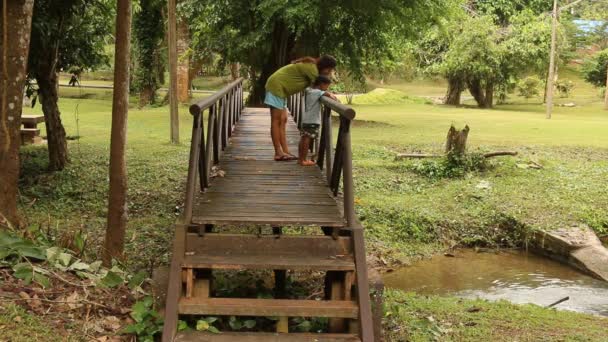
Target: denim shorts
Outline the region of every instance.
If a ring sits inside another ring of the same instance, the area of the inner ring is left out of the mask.
[[[277,96],[268,91],[267,90],[264,103],[269,106],[279,109],[286,109],[287,107],[287,100],[283,98]]]

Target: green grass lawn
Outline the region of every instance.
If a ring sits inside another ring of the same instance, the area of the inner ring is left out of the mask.
[[[404,90],[408,93],[379,91],[354,99],[357,118],[353,133],[357,211],[367,229],[368,249],[388,260],[411,261],[435,253],[452,244],[501,245],[522,243],[521,230],[587,223],[603,235],[608,231],[608,191],[605,184],[608,174],[608,112],[601,110],[601,99],[588,89],[572,99],[559,99],[585,104],[574,108],[556,107],[553,120],[544,120],[544,106],[516,98],[513,103],[490,110],[432,105],[414,96],[425,96],[428,90],[442,94],[441,83],[429,82],[422,89],[415,84],[384,85],[394,90]],[[46,150],[44,146],[23,147],[20,207],[30,224],[46,230],[83,230],[88,234],[89,257],[94,258],[103,236],[107,203],[109,142],[111,118],[111,91],[60,88],[62,119],[70,138],[80,137],[69,142],[72,162],[64,172],[46,173]],[[127,158],[129,185],[129,221],[126,250],[129,269],[149,269],[167,262],[172,234],[171,227],[181,209],[189,149],[191,118],[185,106],[180,107],[180,145],[169,144],[169,112],[167,106],[138,109],[134,98],[129,116]],[[509,340],[512,335],[522,341],[543,340],[601,341],[600,327],[607,327],[607,320],[571,313],[560,313],[536,307],[496,303],[460,301],[453,298],[411,296],[389,291],[387,302],[388,315],[386,323],[393,341],[412,340],[478,340],[490,335],[495,340]],[[471,126],[469,149],[473,151],[516,150],[519,156],[494,159],[487,170],[452,179],[427,177],[418,173],[421,161],[394,161],[396,152],[441,152],[449,124]],[[473,305],[484,307],[471,319],[461,311]],[[520,168],[531,160],[544,166],[540,170]],[[39,106],[24,112],[42,113]],[[577,324],[590,325],[587,330],[577,329]]]

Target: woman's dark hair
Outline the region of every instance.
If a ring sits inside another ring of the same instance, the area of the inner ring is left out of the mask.
[[[323,55],[318,59],[317,63],[317,67],[319,71],[330,68],[335,70],[337,63],[336,59],[332,56],[328,55]]]
[[[319,75],[315,80],[313,84],[313,86],[319,86],[323,84],[331,84],[332,82],[330,78],[326,76],[322,75]]]

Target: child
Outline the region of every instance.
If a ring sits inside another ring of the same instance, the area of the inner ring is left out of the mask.
[[[321,105],[320,100],[322,96],[326,96],[336,100],[338,99],[331,93],[327,91],[331,83],[330,78],[321,74],[316,79],[312,87],[306,89],[305,96],[305,111],[302,116],[301,137],[299,145],[299,164],[303,166],[311,166],[315,165],[315,162],[311,160],[307,160],[307,155],[311,144],[314,139],[318,138],[321,122]]]

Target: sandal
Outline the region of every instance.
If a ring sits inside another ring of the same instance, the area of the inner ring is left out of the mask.
[[[286,160],[290,160],[290,161],[294,160],[298,160],[299,158],[296,156],[292,154],[287,154],[283,156],[289,158]]]
[[[284,161],[288,161],[293,160],[287,155],[282,155],[284,156],[276,157],[275,155],[274,160],[279,162]]]

